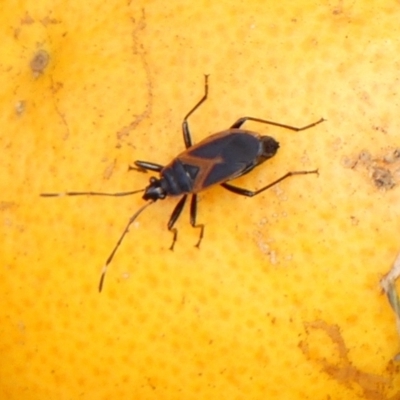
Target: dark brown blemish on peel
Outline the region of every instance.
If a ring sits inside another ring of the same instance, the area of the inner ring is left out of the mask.
[[[382,155],[374,156],[365,150],[360,152],[359,155],[347,157],[342,160],[342,163],[345,167],[353,169],[360,172],[367,172],[369,177],[369,178],[378,189],[387,190],[395,188],[400,182],[400,148],[390,148],[385,150]]]
[[[395,185],[395,183],[394,178],[389,169],[381,168],[378,167],[373,169],[372,176],[371,174],[374,184],[375,182],[376,187],[381,188],[388,190],[388,189],[392,189]]]
[[[134,118],[125,126],[120,129],[116,134],[119,146],[121,141],[124,141],[128,144],[134,146],[130,141],[129,137],[131,132],[144,120],[150,116],[152,111],[152,105],[153,93],[149,62],[148,64],[146,50],[139,40],[141,34],[146,28],[146,17],[145,10],[142,9],[140,18],[132,18],[132,20],[134,27],[132,34],[133,44],[133,54],[139,57],[142,63],[146,77],[147,99],[143,111],[139,114],[134,116]]]
[[[387,389],[390,385],[392,380],[391,376],[382,376],[365,372],[355,366],[349,356],[349,351],[341,334],[339,326],[330,324],[321,320],[316,321],[305,324],[307,338],[299,343],[299,347],[302,352],[308,361],[318,365],[322,371],[339,383],[343,385],[350,390],[354,390],[355,384],[361,389],[364,399],[373,400],[392,400],[400,398],[400,391],[392,395],[387,395]],[[320,346],[329,346],[330,343],[335,354],[332,360],[324,357],[321,353]],[[326,338],[325,344],[320,343],[321,338],[320,334],[324,334]]]
[[[40,49],[35,54],[30,63],[30,67],[33,73],[35,78],[36,78],[43,73],[49,62],[50,58],[49,54],[44,50]]]

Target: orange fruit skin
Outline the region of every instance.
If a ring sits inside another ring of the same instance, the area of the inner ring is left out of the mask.
[[[391,361],[399,346],[393,314],[378,284],[399,251],[399,163],[393,152],[399,145],[399,7],[396,1],[334,4],[314,1],[180,2],[132,2],[88,0],[83,4],[37,0],[33,2],[4,0],[0,20],[2,35],[0,87],[1,150],[0,209],[1,221],[0,290],[3,299],[0,314],[0,399],[253,399],[400,399],[399,365]],[[245,199],[217,187],[200,194],[198,222],[206,225],[201,250],[194,248],[199,232],[190,227],[187,209],[177,224],[179,233],[174,252],[168,250],[172,237],[165,227],[177,199],[156,202],[134,223],[111,264],[102,294],[96,291],[101,269],[131,215],[144,203],[139,195],[125,198],[77,197],[42,198],[39,193],[73,191],[126,191],[146,187],[149,176],[127,170],[136,159],[166,164],[184,149],[181,130],[182,118],[203,94],[203,74],[210,74],[209,100],[189,119],[194,142],[227,128],[240,117],[248,115],[301,127],[324,117],[324,124],[299,133],[249,122],[245,127],[276,138],[281,146],[277,156],[234,183],[250,189],[259,188],[289,171],[319,169],[319,175],[292,177],[259,196]],[[378,179],[382,169],[393,181]]]

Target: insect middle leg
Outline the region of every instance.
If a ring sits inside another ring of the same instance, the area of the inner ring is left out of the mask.
[[[172,213],[169,221],[167,226],[169,231],[173,232],[173,239],[172,243],[169,250],[173,250],[175,243],[177,239],[177,229],[173,227],[179,217],[180,216],[184,206],[187,199],[187,195],[184,195],[179,201],[175,207]]]
[[[192,227],[200,229],[200,233],[198,243],[195,245],[198,249],[200,246],[200,244],[204,235],[204,224],[196,224],[197,208],[197,194],[193,194],[191,199],[190,212],[190,222],[192,226]]]
[[[231,129],[237,129],[241,127],[246,121],[253,121],[271,125],[295,131],[302,131],[308,129],[317,125],[325,121],[324,117],[317,121],[303,127],[296,127],[284,124],[271,121],[247,116],[248,117],[243,117],[238,119],[230,128]]]
[[[291,176],[298,175],[314,174],[318,174],[318,170],[316,169],[317,170],[307,171],[299,171],[289,172],[282,176],[282,177],[267,185],[266,186],[254,191],[252,191],[242,188],[226,183],[222,183],[221,186],[226,189],[234,193],[245,196],[250,197],[256,196],[257,195],[270,188],[280,182]]]
[[[192,146],[192,140],[187,120],[190,115],[196,110],[197,110],[202,103],[207,99],[208,93],[208,76],[210,75],[205,75],[205,91],[203,96],[200,100],[187,114],[184,118],[182,125],[183,137],[186,149]]]

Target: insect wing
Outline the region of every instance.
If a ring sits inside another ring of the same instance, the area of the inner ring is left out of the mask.
[[[249,171],[255,166],[260,150],[260,142],[257,134],[251,132],[238,129],[234,129],[215,134],[207,138],[189,149],[177,157],[182,163],[185,169],[193,179],[193,193],[196,193],[209,187],[238,177]]]

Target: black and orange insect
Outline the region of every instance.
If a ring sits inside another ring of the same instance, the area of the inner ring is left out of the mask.
[[[142,172],[153,171],[159,173],[159,178],[151,177],[149,185],[144,189],[128,192],[112,193],[88,192],[44,193],[40,195],[45,197],[87,195],[112,196],[124,196],[144,192],[143,199],[147,201],[129,220],[122,234],[108,258],[102,271],[99,287],[101,292],[107,268],[128,231],[130,226],[144,209],[158,200],[162,200],[169,196],[181,196],[170,217],[167,227],[173,234],[173,241],[169,249],[173,250],[177,237],[177,230],[174,226],[182,212],[188,196],[191,195],[190,210],[190,224],[201,231],[196,246],[199,247],[204,234],[204,224],[196,224],[197,210],[197,194],[211,186],[219,184],[224,188],[236,194],[251,197],[259,194],[287,178],[294,175],[317,174],[319,170],[289,172],[271,183],[257,190],[253,191],[234,186],[227,182],[248,173],[256,167],[275,155],[279,147],[279,143],[273,138],[269,136],[263,136],[251,131],[240,128],[247,121],[253,121],[288,129],[294,131],[301,131],[311,128],[324,121],[323,117],[315,122],[300,128],[252,117],[243,117],[239,119],[228,129],[212,135],[206,138],[197,144],[193,145],[188,123],[189,116],[193,114],[208,97],[208,75],[205,75],[205,93],[198,103],[184,117],[182,125],[183,137],[186,149],[165,166],[156,163],[144,161],[134,161],[135,167],[129,167]]]

